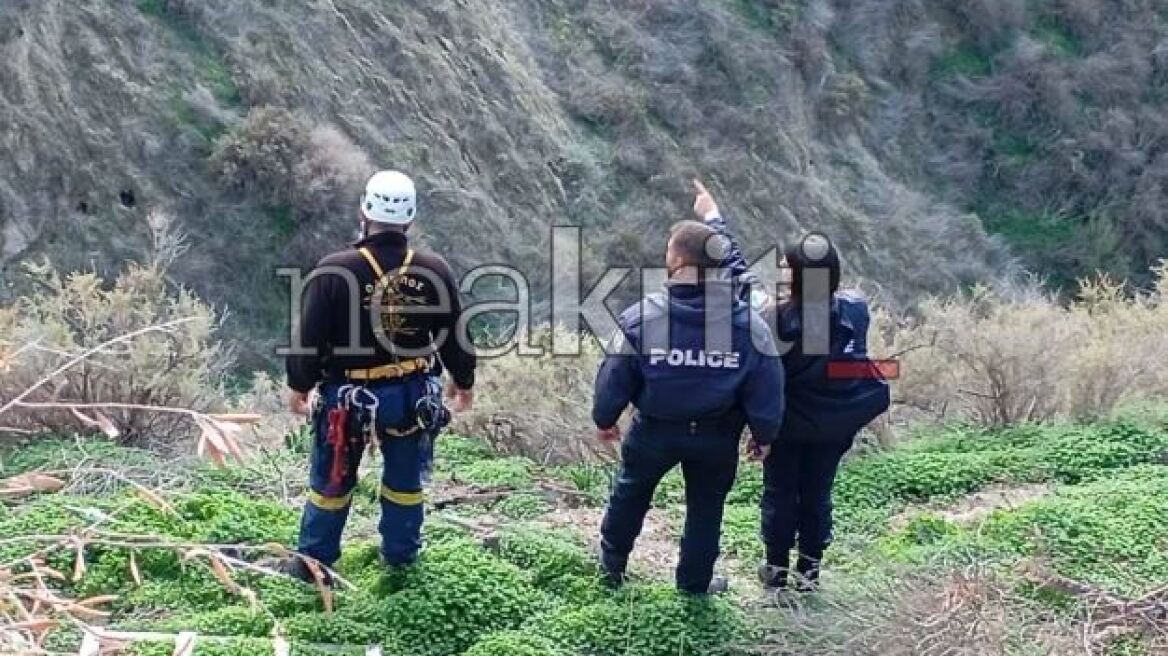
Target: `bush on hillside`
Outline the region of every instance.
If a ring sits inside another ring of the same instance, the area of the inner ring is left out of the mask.
[[[515,351],[489,361],[478,375],[476,404],[474,410],[456,419],[456,428],[461,434],[482,436],[500,453],[526,456],[540,463],[560,463],[611,459],[615,454],[596,440],[590,414],[593,385],[601,354],[599,346],[590,338],[582,336],[580,356],[554,356],[547,352],[539,356],[524,356]],[[528,342],[549,350],[553,337],[565,344],[571,336],[562,329],[541,328],[531,335]]]
[[[274,209],[291,211],[297,223],[334,220],[338,217],[351,215],[362,185],[375,168],[362,150],[334,126],[315,123],[305,115],[267,106],[253,109],[235,129],[218,140],[210,160],[212,172],[225,188],[238,192]]]
[[[146,264],[131,264],[108,284],[91,271],[61,275],[47,265],[29,268],[41,291],[17,299],[12,305],[0,309],[0,400],[10,400],[38,384],[47,375],[90,350],[95,352],[60,374],[49,379],[26,398],[27,403],[111,403],[171,407],[203,411],[219,410],[224,405],[223,380],[232,362],[231,351],[215,338],[221,320],[217,312],[188,290],[168,284],[164,260]],[[176,442],[190,430],[189,422],[183,416],[129,408],[102,408],[124,444]],[[68,410],[17,406],[0,416],[0,425],[21,431],[65,433],[92,429],[96,426]],[[132,339],[103,347],[109,340],[157,327]]]
[[[1043,293],[1011,299],[978,289],[969,296],[926,302],[917,319],[894,324],[886,314],[878,318],[873,338],[876,353],[887,356],[900,354],[902,378],[894,385],[898,402],[948,418],[960,418],[991,425],[1047,420],[1056,417],[1089,418],[1108,415],[1122,403],[1168,393],[1168,375],[1160,364],[1168,355],[1168,269],[1157,268],[1157,285],[1149,292],[1131,294],[1121,285],[1105,278],[1084,282],[1077,300],[1066,305]]]

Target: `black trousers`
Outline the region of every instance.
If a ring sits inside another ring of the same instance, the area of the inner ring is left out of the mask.
[[[853,439],[839,442],[819,443],[784,441],[776,442],[764,464],[764,491],[761,503],[762,513],[762,537],[767,549],[772,564],[786,567],[790,550],[797,545],[801,556],[818,561],[832,541],[832,489],[841,460],[853,443]]]
[[[680,464],[685,481],[686,517],[676,574],[678,588],[686,592],[699,594],[707,592],[719,552],[724,505],[737,473],[740,428],[737,433],[693,434],[674,425],[667,429],[636,423],[622,445],[622,463],[602,525],[602,562],[608,571],[623,573],[650,506],[657,484],[671,469]]]

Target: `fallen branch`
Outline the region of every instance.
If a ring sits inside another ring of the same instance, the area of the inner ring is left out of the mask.
[[[84,539],[85,545],[95,545],[132,550],[145,549],[158,549],[173,550],[187,555],[188,559],[202,555],[213,555],[233,567],[271,576],[287,577],[287,574],[239,558],[232,554],[254,553],[293,557],[297,556],[281,545],[273,544],[258,545],[240,544],[208,544],[162,539],[151,536],[119,533],[114,532],[95,534],[91,531]],[[81,536],[70,534],[37,534],[0,539],[0,546],[28,543],[37,544],[44,543],[56,545],[75,543]],[[326,569],[331,578],[350,590],[357,590],[356,586],[342,578],[334,571]]]
[[[183,632],[175,633],[113,630],[99,627],[86,627],[86,635],[92,635],[104,648],[122,646],[132,643],[174,643],[178,646],[180,638],[188,638],[192,647],[200,644],[225,645],[237,641],[239,637],[196,634],[192,632]],[[327,653],[346,653],[354,649],[364,649],[367,656],[381,655],[380,647],[376,645],[354,645],[299,643],[298,646],[311,650]],[[287,641],[280,637],[276,637],[271,640],[274,654],[280,654],[282,648],[287,648]]]
[[[71,402],[67,401],[31,402],[17,399],[8,405],[29,409],[68,410],[89,426],[101,428],[110,437],[118,437],[118,432],[109,419],[98,413],[95,420],[83,414],[81,410],[130,410],[186,416],[202,430],[197,450],[199,454],[208,456],[217,466],[225,466],[228,456],[242,461],[244,457],[236,436],[243,430],[243,425],[257,422],[263,417],[256,414],[222,414],[206,413],[184,408],[115,402]]]
[[[1023,566],[1023,576],[1041,590],[1058,593],[1078,599],[1083,606],[1087,618],[1087,627],[1084,633],[1084,640],[1088,648],[1106,644],[1123,635],[1139,635],[1168,637],[1168,585],[1150,591],[1133,600],[1107,591],[1088,583],[1063,576],[1040,564],[1031,562]]]

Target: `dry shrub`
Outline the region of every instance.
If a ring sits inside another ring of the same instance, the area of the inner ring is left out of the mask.
[[[1024,26],[1027,18],[1025,4],[1011,0],[959,0],[955,2],[948,0],[939,4],[953,13],[962,30],[973,36],[981,47],[991,49],[999,45],[1015,32]]]
[[[748,651],[769,656],[791,655],[812,656],[844,655],[853,656],[977,656],[1013,653],[1076,654],[1083,653],[1072,628],[1056,621],[1047,613],[1011,596],[1009,585],[974,567],[968,571],[930,572],[897,572],[896,577],[870,578],[822,594],[813,607],[797,606],[764,613],[760,619],[766,633],[762,645]]]
[[[572,83],[568,88],[565,103],[571,113],[582,120],[603,126],[618,126],[638,120],[644,113],[647,101],[647,94],[643,90],[616,74],[592,75],[586,72],[574,72]]]
[[[563,463],[611,459],[613,452],[596,440],[591,417],[591,402],[595,376],[601,357],[600,346],[590,337],[581,337],[581,354],[573,356],[554,356],[549,353],[552,337],[563,345],[573,338],[562,328],[553,329],[544,327],[533,332],[524,342],[542,347],[545,352],[539,356],[525,356],[514,351],[489,361],[480,370],[476,384],[476,402],[474,410],[457,418],[456,431],[483,437],[499,452],[526,456],[544,463]]]
[[[940,418],[959,418],[994,425],[1044,420],[1056,417],[1089,418],[1110,414],[1119,404],[1168,395],[1168,375],[1160,364],[1168,355],[1168,273],[1163,266],[1156,271],[1157,287],[1145,293],[1127,294],[1123,285],[1104,278],[1084,282],[1077,301],[1062,304],[1047,294],[1034,291],[1009,298],[978,288],[971,296],[925,302],[917,319],[894,324],[887,313],[878,313],[874,341],[884,340],[874,349],[885,357],[900,354],[902,377],[895,386],[898,402],[928,411]]]
[[[284,448],[289,437],[307,429],[308,425],[305,417],[291,413],[287,410],[288,387],[284,378],[266,371],[254,372],[249,380],[245,391],[232,398],[232,411],[240,413],[253,413],[263,417],[251,427],[255,443],[262,449],[278,450]]]
[[[48,382],[24,399],[31,403],[112,403],[183,408],[198,411],[216,411],[224,407],[223,379],[232,362],[231,351],[215,338],[220,321],[216,311],[187,290],[169,285],[163,260],[145,264],[131,264],[108,284],[95,274],[80,271],[63,276],[47,265],[28,268],[41,291],[21,297],[0,312],[0,406],[17,396],[75,357],[118,337],[154,326],[172,325],[102,349]],[[118,431],[121,442],[132,444],[178,442],[191,428],[186,416],[129,409],[102,409]],[[24,408],[16,407],[0,416],[0,424],[11,430],[63,433],[85,430],[89,427],[68,410]],[[160,252],[171,255],[182,251],[165,238]]]
[[[334,126],[315,124],[304,115],[279,108],[260,107],[252,110],[234,130],[220,138],[210,159],[210,166],[224,187],[251,197],[268,206],[291,209],[299,222],[326,221],[351,214],[362,185],[375,168],[363,150]]]
[[[835,124],[856,119],[862,116],[871,100],[871,95],[865,81],[858,75],[851,73],[833,75],[828,81],[820,106],[820,114],[824,121],[830,124]]]

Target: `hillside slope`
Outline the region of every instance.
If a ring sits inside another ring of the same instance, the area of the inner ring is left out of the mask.
[[[687,214],[687,177],[701,173],[725,200],[753,254],[804,229],[825,229],[842,244],[850,266],[894,303],[1001,277],[1013,270],[1012,260],[984,228],[1005,236],[1025,265],[1063,286],[1097,267],[1138,280],[1168,247],[1162,175],[1165,19],[1159,2],[1036,1],[702,0],[697,2],[454,0],[419,3],[348,0],[238,2],[177,0],[82,3],[11,0],[0,5],[0,262],[10,283],[18,262],[47,254],[65,270],[143,257],[152,247],[151,211],[173,214],[193,246],[178,264],[177,277],[233,311],[238,326],[269,336],[284,322],[276,264],[306,264],[353,233],[353,202],[365,174],[377,166],[397,166],[415,173],[423,191],[424,232],[462,270],[487,262],[517,263],[538,285],[546,283],[548,227],[558,223],[584,226],[588,275],[609,264],[657,262],[665,227]],[[214,155],[241,138],[254,147],[228,166]],[[281,124],[255,120],[274,108],[295,112]]]
[[[835,25],[832,4],[721,2],[673,3],[489,0],[442,0],[424,4],[354,0],[246,3],[143,0],[133,3],[12,0],[0,6],[0,211],[4,276],[12,281],[15,262],[47,254],[65,269],[93,264],[103,268],[150,251],[150,212],[159,208],[173,214],[193,245],[179,265],[178,277],[214,301],[228,304],[243,325],[271,325],[280,305],[274,264],[304,264],[352,233],[352,200],[372,163],[408,168],[421,182],[426,233],[462,269],[492,260],[519,263],[538,281],[546,279],[548,225],[582,224],[589,250],[586,271],[594,274],[604,260],[632,263],[658,260],[664,228],[686,214],[688,175],[701,172],[729,202],[753,251],[802,229],[825,228],[843,244],[853,267],[898,299],[991,278],[1004,259],[972,216],[933,200],[870,145],[865,111],[873,92],[822,42],[811,58],[801,40],[813,24]],[[308,145],[308,169],[327,171],[311,212],[280,195],[222,179],[208,162],[217,140],[237,130],[248,112],[268,106],[295,110],[319,134]]]

